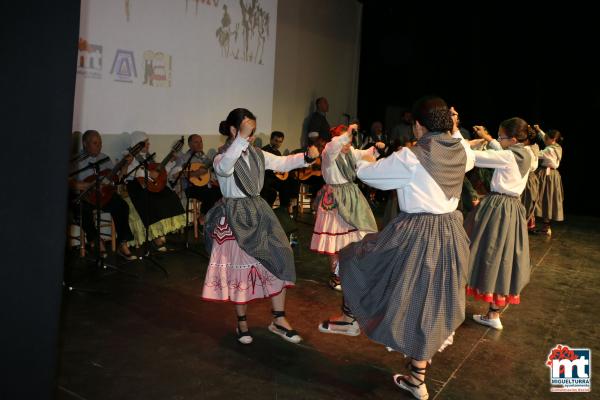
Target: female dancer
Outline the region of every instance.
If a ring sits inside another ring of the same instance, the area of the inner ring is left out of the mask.
[[[523,143],[528,139],[528,124],[520,118],[512,118],[501,122],[498,132],[498,141],[492,138],[485,128],[481,126],[474,127],[477,134],[488,142],[489,151],[474,151],[476,159],[475,166],[494,168],[491,184],[491,193],[483,199],[476,213],[471,234],[471,251],[469,261],[470,278],[467,293],[490,304],[487,314],[472,316],[476,322],[499,330],[504,329],[500,320],[500,308],[508,303],[519,304],[521,291],[529,281],[530,273],[529,247],[525,209],[520,200],[520,196],[526,186],[531,165],[531,156]]]
[[[563,202],[564,194],[561,175],[558,170],[562,157],[562,148],[560,144],[563,139],[561,133],[557,130],[551,130],[546,134],[538,125],[534,125],[535,130],[542,136],[546,146],[539,154],[540,162],[540,167],[536,173],[540,181],[540,185],[539,200],[536,205],[536,216],[543,218],[543,228],[538,232],[551,236],[551,230],[550,221],[563,221]]]
[[[539,194],[539,179],[535,172],[538,167],[539,147],[536,142],[537,134],[533,129],[528,128],[528,139],[524,142],[525,148],[529,153],[531,158],[531,166],[526,186],[521,196],[521,201],[524,206],[526,211],[527,225],[529,232],[533,232],[535,225],[535,209]]]
[[[379,141],[372,147],[366,150],[358,150],[353,148],[351,143],[353,131],[359,129],[355,123],[348,127],[340,125],[331,129],[332,140],[325,147],[322,153],[322,173],[326,183],[317,196],[315,201],[318,207],[316,220],[311,242],[310,249],[319,253],[329,255],[330,263],[330,276],[329,283],[330,287],[336,290],[341,290],[340,280],[336,272],[338,259],[337,252],[350,243],[358,241],[368,233],[377,231],[376,221],[366,199],[354,181],[356,177],[356,162],[366,156],[378,155],[377,149],[384,150],[385,144]]]
[[[468,240],[462,225],[462,214],[456,210],[461,192],[464,174],[474,166],[474,156],[468,144],[457,131],[450,135],[453,125],[449,108],[444,100],[438,97],[425,97],[416,102],[414,109],[414,132],[418,140],[416,146],[402,149],[375,163],[359,161],[357,176],[369,185],[382,190],[397,189],[400,212],[380,233],[367,235],[362,241],[350,245],[340,252],[340,272],[345,302],[343,322],[352,326],[357,322],[370,338],[410,357],[409,367],[410,375],[394,375],[395,384],[419,399],[428,399],[428,392],[424,381],[427,364],[436,352],[451,343],[453,332],[464,320],[466,279],[468,255]],[[336,330],[347,329],[337,325]]]
[[[254,299],[271,298],[273,320],[267,329],[291,343],[299,343],[302,339],[285,318],[284,312],[286,288],[294,286],[295,272],[293,253],[288,240],[272,209],[260,195],[266,169],[284,172],[309,165],[318,155],[316,148],[311,147],[304,153],[280,157],[253,147],[256,118],[248,109],[238,108],[231,111],[226,120],[221,122],[219,129],[221,134],[228,136],[228,140],[214,159],[213,166],[224,198],[207,213],[204,234],[207,248],[211,254],[202,296],[206,300],[234,302],[238,322],[236,330],[239,343],[250,344],[253,340],[247,325],[246,312],[248,303]]]

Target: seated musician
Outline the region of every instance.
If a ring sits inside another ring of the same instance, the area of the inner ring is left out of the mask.
[[[269,170],[265,171],[263,190],[262,188],[261,195],[272,208],[278,193],[281,207],[290,211],[291,201],[292,198],[297,198],[299,190],[299,182],[288,173],[279,173]],[[270,139],[270,143],[261,149],[275,155],[281,156],[280,148],[284,140],[284,133],[279,131],[272,131]]]
[[[319,190],[322,188],[325,183],[320,168],[320,158],[314,164],[300,172],[299,175],[300,182],[308,185],[310,196],[314,198]],[[311,132],[307,134],[308,140],[308,146],[314,145],[319,151],[321,153],[327,141],[321,137],[318,132]],[[307,149],[299,149],[298,152],[303,152]]]
[[[117,252],[119,255],[128,260],[133,260],[138,258],[131,253],[127,242],[134,239],[130,228],[128,219],[129,215],[129,208],[126,202],[116,193],[112,193],[108,202],[101,207],[101,210],[109,212],[114,220],[116,235],[119,245]],[[76,170],[83,169],[91,163],[95,163],[105,158],[108,158],[106,162],[102,163],[99,167],[100,172],[105,171],[109,171],[113,169],[113,163],[102,151],[102,140],[98,131],[94,130],[88,130],[83,134],[82,139],[84,153],[89,156],[77,163]],[[93,203],[84,199],[81,203],[81,225],[91,246],[93,247],[98,234],[93,217],[93,210],[97,207]],[[96,183],[93,177],[95,172],[93,168],[89,168],[76,175],[70,182],[71,187],[80,191],[85,191]],[[100,239],[100,253],[103,258],[107,255],[103,241]]]
[[[204,222],[204,217],[208,211],[222,196],[220,189],[212,168],[212,160],[203,152],[203,140],[201,136],[197,134],[191,134],[187,140],[189,149],[187,152],[178,154],[175,167],[170,171],[170,181],[173,182],[178,179],[182,179],[182,184],[187,197],[196,199],[201,202],[199,220],[202,225]]]
[[[153,242],[158,251],[166,251],[166,234],[177,230],[185,226],[185,213],[177,194],[168,187],[166,176],[164,178],[164,185],[157,192],[146,189],[147,185],[145,181],[146,174],[144,166],[139,164],[149,155],[150,142],[148,137],[144,132],[136,131],[131,134],[131,141],[132,145],[145,140],[146,146],[129,164],[127,172],[127,188],[129,197],[143,224],[148,230],[148,236]],[[149,183],[154,183],[158,181],[161,175],[157,170],[152,168],[152,162],[147,174]],[[143,242],[145,233],[134,229],[137,243]],[[166,157],[173,158],[173,154]],[[164,164],[169,160],[164,159]]]

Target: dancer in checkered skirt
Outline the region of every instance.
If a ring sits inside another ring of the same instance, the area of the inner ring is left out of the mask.
[[[537,232],[551,236],[551,221],[564,221],[563,210],[564,193],[561,175],[558,170],[562,157],[562,148],[560,144],[563,139],[561,133],[556,129],[549,130],[547,134],[537,125],[533,125],[537,132],[542,138],[546,146],[539,154],[540,167],[536,172],[540,182],[539,197],[536,207],[535,216],[543,218],[543,227]]]
[[[366,150],[357,150],[352,147],[352,140],[353,132],[359,128],[355,123],[348,127],[344,125],[339,125],[331,129],[332,140],[327,143],[322,153],[322,163],[321,167],[324,179],[326,183],[316,196],[315,203],[318,207],[310,248],[316,252],[329,255],[330,261],[330,276],[329,283],[330,287],[336,290],[342,290],[336,270],[337,266],[338,252],[350,243],[358,241],[368,233],[377,231],[377,225],[369,204],[355,182],[356,176],[355,170],[357,161],[366,156],[373,157],[379,156],[379,150],[385,149],[385,143],[377,142],[374,146]]]
[[[207,249],[211,254],[202,295],[204,300],[234,302],[238,322],[236,330],[239,343],[249,344],[253,341],[246,319],[247,304],[254,299],[271,298],[273,319],[268,329],[282,338],[293,343],[299,343],[302,339],[285,318],[285,298],[286,288],[293,286],[295,279],[295,269],[292,249],[286,236],[272,209],[260,195],[266,169],[284,172],[309,165],[318,157],[318,150],[313,146],[303,153],[282,157],[265,152],[253,146],[256,118],[248,109],[238,108],[230,112],[226,120],[221,122],[219,132],[229,137],[228,141],[220,150],[212,163],[224,198],[207,213],[204,233]]]
[[[526,186],[521,196],[521,201],[524,206],[526,211],[527,225],[529,232],[533,231],[535,227],[535,209],[539,196],[539,179],[535,172],[538,167],[539,147],[536,142],[537,134],[534,130],[529,128],[528,131],[528,139],[524,142],[525,148],[529,153],[531,158],[531,165]]]
[[[461,136],[445,101],[438,97],[425,97],[416,102],[414,109],[416,146],[399,150],[378,162],[358,161],[357,176],[367,184],[381,190],[396,190],[400,212],[381,232],[368,235],[359,242],[351,244],[340,252],[340,273],[344,294],[343,318],[331,318],[318,326],[322,332],[347,334],[358,329],[358,324],[371,339],[408,356],[410,373],[406,375],[398,374],[393,377],[395,384],[419,399],[428,399],[425,377],[426,368],[433,355],[452,342],[454,331],[464,321],[465,305],[465,290],[468,255],[468,239],[462,224],[462,214],[457,209],[465,173],[474,166],[474,157],[469,145]]]
[[[528,124],[520,118],[512,118],[501,122],[498,132],[498,141],[492,138],[483,126],[474,126],[476,133],[488,143],[488,151],[475,151],[475,165],[479,167],[494,168],[494,172],[490,183],[491,193],[483,199],[476,212],[470,237],[471,241],[471,251],[469,261],[469,284],[466,292],[478,299],[489,303],[488,313],[481,315],[473,315],[473,319],[478,323],[499,330],[504,329],[500,320],[500,308],[508,303],[519,304],[521,291],[530,280],[530,262],[526,210],[521,202],[520,197],[526,186],[531,166],[531,155],[523,143],[528,139],[529,129]]]

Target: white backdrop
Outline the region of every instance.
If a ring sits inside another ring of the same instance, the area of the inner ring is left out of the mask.
[[[73,130],[97,129],[104,134],[114,134],[139,130],[154,134],[218,134],[218,124],[232,108],[247,107],[258,117],[258,132],[270,132],[272,120],[277,0],[82,0],[78,65],[74,113]]]

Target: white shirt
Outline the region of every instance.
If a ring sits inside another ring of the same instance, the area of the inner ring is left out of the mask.
[[[488,143],[488,150],[484,151],[474,151],[475,155],[475,166],[483,168],[493,168],[494,172],[490,184],[491,191],[517,197],[521,195],[527,183],[529,172],[522,177],[517,163],[514,154],[511,150],[504,150],[497,141],[494,139]]]
[[[540,162],[542,167],[547,168],[547,167],[555,169],[559,167],[561,159],[562,154],[559,155],[555,146],[548,146],[539,152],[539,156]],[[546,135],[544,131],[540,130],[539,132],[541,137],[544,139]]]
[[[387,157],[374,163],[370,163],[366,161],[359,161],[357,173],[358,177],[367,184],[377,189],[386,190],[396,189],[400,211],[411,213],[417,213],[422,212],[434,214],[443,214],[455,211],[458,205],[459,199],[454,197],[448,198],[440,187],[420,163],[415,154],[407,148],[402,148]],[[467,156],[465,173],[473,168],[475,161],[474,153],[467,141],[463,139],[459,131],[451,135],[455,138],[460,138]]]
[[[531,163],[530,172],[531,172],[535,171],[538,167],[539,162],[538,161],[539,149],[536,144],[535,147],[536,152],[532,147],[533,146],[525,146],[531,157]]]
[[[341,184],[349,182],[343,176],[336,164],[336,159],[340,153],[343,146],[350,142],[350,138],[346,135],[339,135],[341,136],[333,137],[331,141],[327,143],[322,153],[322,165],[321,167],[324,180],[328,184]],[[373,155],[378,158],[379,154],[375,146],[365,150],[359,150],[352,147],[350,149],[357,162],[365,155]],[[341,160],[345,163],[345,158]]]
[[[240,155],[249,166],[249,155],[241,153],[248,148],[249,142],[245,139],[238,136],[224,153],[216,155],[213,161],[213,167],[217,177],[223,196],[227,198],[242,198],[246,196],[242,190],[236,185],[234,175],[234,166]],[[265,169],[284,172],[303,167],[310,165],[304,162],[304,154],[302,153],[286,156],[279,156],[263,151],[265,162]]]

